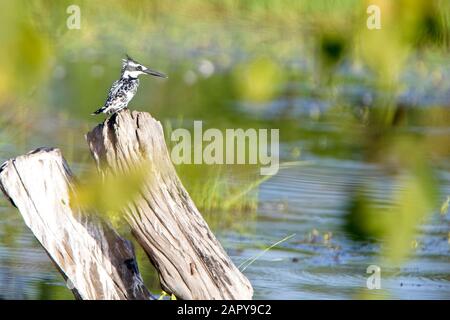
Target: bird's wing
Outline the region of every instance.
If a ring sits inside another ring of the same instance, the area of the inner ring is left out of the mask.
[[[109,91],[108,96],[109,97],[110,97],[116,94],[116,93],[120,87],[120,80],[116,80],[112,85]]]
[[[137,90],[139,84],[139,80],[133,81],[126,81],[122,79],[114,82],[111,88],[106,101],[103,107],[107,109],[110,108],[121,108],[126,107],[129,102],[134,96]]]
[[[114,101],[119,90],[121,86],[120,80],[116,80],[112,85],[109,91],[105,105],[107,105]]]

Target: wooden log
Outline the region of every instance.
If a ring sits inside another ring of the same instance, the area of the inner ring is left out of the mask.
[[[12,204],[18,208],[26,224],[32,231],[64,277],[76,298],[81,299],[147,299],[151,297],[144,285],[138,270],[132,244],[118,235],[114,230],[92,213],[85,212],[79,208],[71,208],[70,196],[74,186],[72,173],[58,149],[41,148],[19,157],[7,161],[0,168],[0,187]]]
[[[162,289],[182,299],[251,299],[253,292],[252,286],[246,277],[238,270],[211,231],[180,181],[172,164],[165,142],[163,130],[160,122],[155,120],[149,113],[124,110],[107,119],[86,135],[87,141],[100,170],[107,175],[109,171],[120,175],[143,162],[149,165],[149,173],[139,195],[124,210],[124,215],[131,227],[133,234],[144,249],[151,261],[159,272]]]

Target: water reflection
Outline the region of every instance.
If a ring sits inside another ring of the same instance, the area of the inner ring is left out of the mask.
[[[397,299],[441,299],[450,297],[450,246],[448,240],[448,230],[450,219],[446,216],[442,216],[437,212],[419,228],[418,245],[414,251],[411,260],[399,269],[384,265],[379,255],[379,245],[369,242],[365,243],[353,242],[343,228],[347,189],[364,182],[370,181],[372,186],[371,194],[376,196],[381,207],[389,204],[386,195],[398,187],[386,176],[381,175],[379,171],[372,166],[350,161],[312,159],[314,164],[297,168],[284,169],[275,177],[263,184],[260,189],[260,199],[258,220],[249,226],[253,233],[247,237],[229,234],[226,238],[228,245],[243,248],[243,252],[235,255],[240,260],[257,253],[259,249],[256,245],[268,245],[289,234],[295,233],[296,237],[270,251],[253,264],[246,271],[255,288],[256,297],[268,299],[344,299],[366,297],[387,297]],[[366,268],[372,264],[378,264],[382,269],[382,291],[366,290]],[[446,177],[441,177],[445,180],[442,191],[445,194],[450,192],[450,180]]]
[[[449,139],[450,68],[448,64],[448,43],[449,25],[440,25],[440,12],[448,12],[448,3],[440,1],[416,1],[410,7],[404,3],[384,8],[396,21],[386,21],[382,36],[362,30],[365,17],[357,17],[355,8],[341,1],[294,2],[287,6],[251,1],[251,5],[233,6],[233,2],[221,5],[192,1],[157,4],[150,2],[136,11],[137,2],[126,6],[116,1],[105,7],[89,2],[83,15],[91,23],[75,34],[64,29],[65,4],[36,1],[27,8],[20,2],[8,2],[5,19],[11,32],[0,32],[6,46],[0,64],[1,74],[15,75],[10,77],[0,76],[0,161],[44,145],[59,147],[77,176],[87,172],[92,163],[83,135],[98,122],[88,114],[104,101],[108,87],[118,75],[122,53],[136,53],[156,67],[168,71],[171,80],[164,83],[142,82],[140,92],[129,107],[149,111],[167,127],[177,127],[201,119],[210,128],[280,128],[282,160],[292,162],[258,187],[256,206],[256,214],[230,209],[202,210],[210,220],[233,220],[235,225],[215,227],[222,242],[238,265],[288,235],[296,235],[266,253],[245,270],[254,285],[256,298],[286,299],[382,297],[401,298],[449,298],[450,281],[449,215],[439,215],[437,202],[450,194]],[[431,198],[436,208],[430,216],[413,215],[419,233],[411,244],[412,256],[400,267],[389,266],[380,256],[380,238],[356,240],[346,227],[348,206],[355,194],[369,198],[376,212],[403,203],[392,196],[407,187],[399,178],[404,171],[415,177],[411,194],[417,198],[433,187],[420,189],[430,172],[436,175],[437,196],[416,202],[427,209]],[[0,197],[0,298],[28,299],[72,297],[63,280],[15,210]],[[364,289],[368,264],[379,264],[382,268],[382,291]],[[209,175],[199,169],[182,177],[190,192]],[[148,263],[140,267],[146,282],[153,291],[158,292],[157,278]],[[240,185],[238,170],[225,171],[229,184]],[[20,14],[29,9],[36,20],[32,24]],[[432,30],[420,28],[427,22],[436,24]],[[137,251],[141,262],[146,261],[144,253]],[[431,43],[435,45],[430,52],[423,47]],[[216,12],[224,10],[227,14],[221,18]]]

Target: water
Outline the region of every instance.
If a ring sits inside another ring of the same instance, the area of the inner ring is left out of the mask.
[[[229,247],[245,247],[244,251],[237,256],[239,262],[261,251],[255,244],[268,246],[288,235],[296,235],[268,252],[247,268],[245,273],[254,285],[256,298],[269,299],[346,299],[368,297],[381,297],[397,299],[450,299],[450,246],[448,242],[449,217],[435,214],[419,227],[418,244],[409,261],[397,270],[383,264],[378,256],[379,246],[369,243],[354,242],[342,228],[344,209],[348,194],[345,189],[365,181],[370,181],[376,186],[372,191],[381,201],[387,197],[385,186],[391,183],[388,177],[381,176],[373,167],[359,163],[326,159],[316,161],[314,165],[285,169],[261,186],[260,193],[261,199],[258,218],[251,226],[254,231],[253,236],[245,237],[234,234],[223,236]],[[381,267],[381,282],[382,290],[366,290],[367,277],[366,268],[373,264]],[[450,193],[450,181],[447,176],[443,187],[446,194]],[[331,239],[327,241],[322,235],[332,232]]]
[[[223,111],[231,113],[240,110],[247,118],[260,117],[277,126],[282,119],[298,119],[298,127],[302,126],[301,137],[284,141],[281,147],[282,160],[290,160],[290,149],[301,148],[304,164],[283,167],[278,174],[260,185],[256,219],[242,218],[240,232],[233,229],[215,230],[224,246],[237,265],[258,254],[272,244],[290,235],[295,235],[263,255],[243,271],[254,287],[254,297],[261,299],[341,299],[364,298],[421,299],[450,299],[450,245],[449,241],[450,215],[441,216],[436,209],[418,228],[417,245],[408,260],[398,269],[386,264],[380,257],[380,245],[372,242],[354,241],[343,226],[346,205],[349,199],[349,191],[361,185],[370,185],[370,195],[381,206],[391,205],[391,194],[401,188],[393,178],[376,166],[360,159],[359,151],[348,146],[349,152],[343,154],[322,154],[314,151],[335,148],[336,144],[346,144],[349,137],[339,140],[333,135],[339,130],[340,122],[335,120],[317,122],[316,118],[334,104],[320,95],[316,97],[304,96],[286,99],[282,98],[271,101],[255,113],[255,107],[245,102],[237,102],[234,109]],[[19,214],[1,197],[0,205],[0,299],[72,299],[72,295],[44,251],[24,224]],[[42,145],[60,146],[76,174],[82,171],[89,154],[81,135],[90,127],[77,119],[48,119],[44,114],[41,119],[35,119],[33,135],[10,142],[2,138],[0,160],[6,159]],[[431,89],[413,90],[428,82],[427,77],[407,88],[401,99],[425,107],[448,100],[449,73],[443,73],[444,80],[432,98],[428,93]],[[350,100],[370,102],[373,98],[371,91],[360,86],[343,85],[337,88]],[[378,265],[381,269],[381,290],[368,290],[366,286],[367,277],[366,268],[371,265]],[[447,161],[439,172],[441,196],[450,195],[450,175]],[[447,127],[408,127],[409,131],[444,137],[450,133]],[[145,278],[151,278],[151,271],[142,265],[141,270]]]
[[[310,164],[281,169],[279,173],[261,185],[259,191],[258,215],[256,220],[243,220],[247,232],[240,233],[230,230],[219,231],[219,238],[237,265],[258,254],[265,248],[289,235],[295,235],[266,253],[245,269],[245,273],[252,283],[255,291],[255,298],[266,299],[346,299],[368,297],[403,299],[450,299],[450,247],[448,240],[450,220],[448,215],[434,214],[419,227],[418,245],[408,262],[398,269],[383,266],[378,255],[379,246],[371,243],[354,242],[342,228],[344,209],[348,197],[347,188],[369,180],[374,187],[371,191],[381,202],[387,198],[386,185],[395,189],[388,177],[381,174],[374,166],[359,162],[311,157]],[[40,298],[71,298],[71,294],[44,251],[26,227],[17,212],[2,200],[0,210],[2,218],[0,224],[0,297],[5,298],[31,299]],[[367,276],[366,269],[371,264],[380,265],[382,290],[366,290]],[[450,194],[450,174],[442,174],[444,194]],[[325,233],[333,235],[328,239],[324,238]]]

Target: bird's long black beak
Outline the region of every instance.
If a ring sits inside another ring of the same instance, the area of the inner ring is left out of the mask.
[[[167,76],[163,73],[149,69],[147,69],[142,72],[145,72],[147,74],[154,76],[163,78],[167,78]]]

